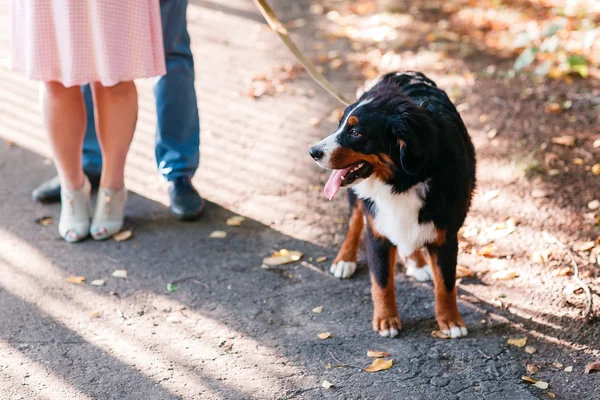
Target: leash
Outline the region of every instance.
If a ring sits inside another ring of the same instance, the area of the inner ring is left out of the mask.
[[[265,0],[254,0],[255,4],[259,9],[272,30],[276,32],[286,46],[314,80],[316,82],[344,105],[347,106],[351,103],[319,72],[317,70],[313,63],[307,58],[304,55],[292,40],[287,30],[277,17],[272,9]]]

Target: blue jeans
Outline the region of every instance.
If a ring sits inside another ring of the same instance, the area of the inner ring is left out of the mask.
[[[161,0],[160,4],[167,74],[158,79],[154,86],[158,124],[155,141],[155,156],[160,174],[169,181],[181,176],[192,177],[199,164],[200,127],[196,93],[194,86],[194,66],[186,20],[187,0]],[[100,173],[102,166],[102,157],[95,130],[91,89],[87,84],[83,89],[88,119],[83,148],[83,165],[85,172]]]

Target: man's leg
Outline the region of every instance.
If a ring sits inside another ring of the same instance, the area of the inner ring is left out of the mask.
[[[154,88],[158,122],[156,137],[156,158],[160,174],[170,182],[171,212],[177,219],[188,220],[196,219],[201,213],[204,202],[191,184],[191,179],[195,173],[199,163],[199,135],[200,131],[197,101],[194,85],[194,66],[186,20],[187,0],[160,0],[167,74],[158,80]]]
[[[84,137],[82,161],[83,169],[94,189],[98,187],[102,168],[102,157],[96,134],[94,122],[93,102],[89,85],[82,87],[87,117],[85,137]],[[51,203],[60,201],[60,183],[57,176],[43,183],[32,192],[32,198],[37,201],[45,203]]]

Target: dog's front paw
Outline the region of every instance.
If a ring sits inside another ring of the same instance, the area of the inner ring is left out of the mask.
[[[401,329],[401,322],[398,316],[392,317],[382,318],[374,315],[373,322],[373,330],[378,331],[379,335],[383,337],[389,337],[391,338],[396,337]]]
[[[441,332],[446,335],[452,338],[456,338],[463,337],[467,336],[468,332],[465,324],[460,317],[456,319],[438,318],[438,324]]]
[[[431,281],[433,277],[432,267],[428,264],[420,268],[418,268],[416,263],[412,259],[408,259],[406,263],[406,275],[411,276],[416,280],[420,282]]]
[[[337,278],[349,278],[353,275],[357,268],[356,262],[346,261],[339,261],[333,263],[330,269],[330,273]]]

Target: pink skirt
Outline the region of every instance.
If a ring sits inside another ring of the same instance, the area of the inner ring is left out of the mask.
[[[166,74],[159,0],[12,0],[12,33],[10,65],[12,69],[24,73],[30,79],[44,81],[57,81],[68,87],[98,81],[105,86],[112,86],[120,82]]]

